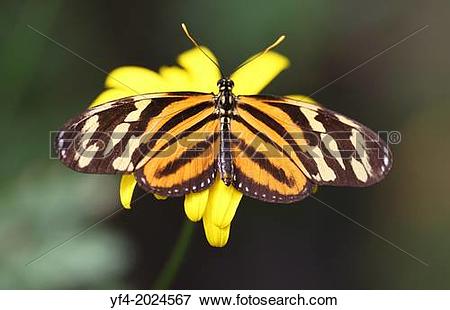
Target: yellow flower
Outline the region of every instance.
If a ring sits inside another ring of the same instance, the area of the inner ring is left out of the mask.
[[[217,92],[216,84],[221,76],[218,70],[196,47],[181,54],[177,59],[179,66],[161,67],[158,72],[135,66],[128,66],[117,68],[110,73],[105,82],[107,89],[97,97],[91,106],[97,105],[112,100],[140,93],[146,93],[168,91],[184,91]],[[227,186],[218,178],[210,188],[201,192],[186,195],[184,206],[186,215],[190,220],[195,222],[202,219],[206,237],[210,245],[216,247],[223,247],[228,241],[231,223],[243,194],[231,186]],[[245,66],[232,75],[231,79],[235,82],[234,94],[257,94],[276,76],[290,64],[287,58],[275,52],[269,52]],[[121,180],[120,189],[121,204],[126,208],[131,208],[132,197],[136,182],[133,175],[124,175]],[[206,48],[204,48],[211,57],[215,59],[214,55]],[[158,198],[163,199],[166,197],[156,196]]]

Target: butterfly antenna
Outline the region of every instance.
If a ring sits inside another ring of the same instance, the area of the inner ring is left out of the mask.
[[[219,70],[223,78],[225,76],[221,68],[218,63],[205,52],[193,37],[190,33],[187,27],[184,23],[181,23],[181,26],[185,34],[192,43],[209,59]]]
[[[248,59],[242,63],[238,66],[236,68],[233,72],[236,72],[243,67],[249,63],[262,56],[282,43],[282,42],[286,37],[285,35],[281,35],[277,40],[265,49],[252,57]]]

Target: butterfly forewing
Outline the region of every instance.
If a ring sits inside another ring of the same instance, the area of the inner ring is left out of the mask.
[[[133,96],[106,103],[90,109],[67,123],[59,133],[56,140],[56,150],[62,162],[74,170],[89,173],[126,173],[139,172],[142,181],[145,173],[157,173],[147,167],[164,168],[164,161],[159,159],[163,156],[167,156],[166,162],[170,164],[175,157],[162,152],[165,145],[176,137],[184,136],[189,129],[194,130],[193,126],[204,123],[208,130],[215,130],[211,116],[214,108],[213,96],[209,94],[186,92],[174,92]],[[170,181],[166,180],[157,184],[159,188],[172,188],[178,184],[188,184],[192,188],[196,182],[200,184],[207,181],[209,176],[204,176],[206,170],[210,169],[210,174],[214,170],[206,164],[201,169],[190,166],[186,169],[181,168],[176,175],[171,176]],[[146,175],[145,179],[152,180],[153,175]],[[149,184],[149,182],[140,182],[140,184]],[[158,152],[159,156],[151,157]]]
[[[302,172],[312,182],[319,185],[350,186],[368,186],[381,180],[388,172],[392,164],[391,154],[386,144],[376,133],[359,123],[340,114],[316,105],[281,97],[263,96],[240,96],[238,100],[238,112],[241,118],[248,122],[258,122],[265,125],[260,127],[262,133],[268,136],[284,151],[281,155],[288,157]]]

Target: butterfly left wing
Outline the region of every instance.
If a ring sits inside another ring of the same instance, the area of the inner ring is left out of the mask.
[[[170,196],[179,196],[181,188],[185,192],[197,191],[202,185],[209,186],[208,180],[214,172],[215,153],[211,146],[197,145],[192,137],[199,130],[209,131],[213,136],[206,138],[213,141],[217,120],[213,117],[214,106],[212,94],[188,92],[174,92],[170,93],[159,93],[133,96],[109,102],[90,109],[66,123],[57,136],[56,141],[56,149],[60,160],[70,168],[79,172],[112,174],[117,173],[135,173],[138,183],[149,191]],[[199,147],[203,147],[204,152],[190,163],[179,161],[174,166],[174,161],[188,154],[195,155]],[[177,151],[170,153],[170,149],[174,144],[183,146]],[[170,172],[170,181],[162,176]]]
[[[392,163],[391,152],[386,144],[376,133],[359,123],[331,110],[315,105],[282,97],[268,96],[239,96],[237,107],[239,118],[258,129],[258,135],[273,144],[275,143],[281,151],[276,156],[273,161],[278,159],[282,170],[289,170],[288,166],[282,163],[287,158],[299,169],[308,180],[317,185],[354,186],[361,187],[370,185],[380,181],[390,170]],[[245,170],[241,170],[242,178],[248,179]]]

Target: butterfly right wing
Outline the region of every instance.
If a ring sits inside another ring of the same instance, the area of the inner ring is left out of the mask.
[[[255,96],[240,96],[238,104],[239,115],[248,122],[258,122],[266,125],[260,134],[267,134],[273,140],[277,139],[278,145],[288,152],[288,156],[308,179],[315,184],[323,185],[361,187],[369,186],[382,180],[388,173],[392,165],[392,155],[387,144],[373,131],[365,126],[343,115],[320,106],[283,97],[253,95]]]

